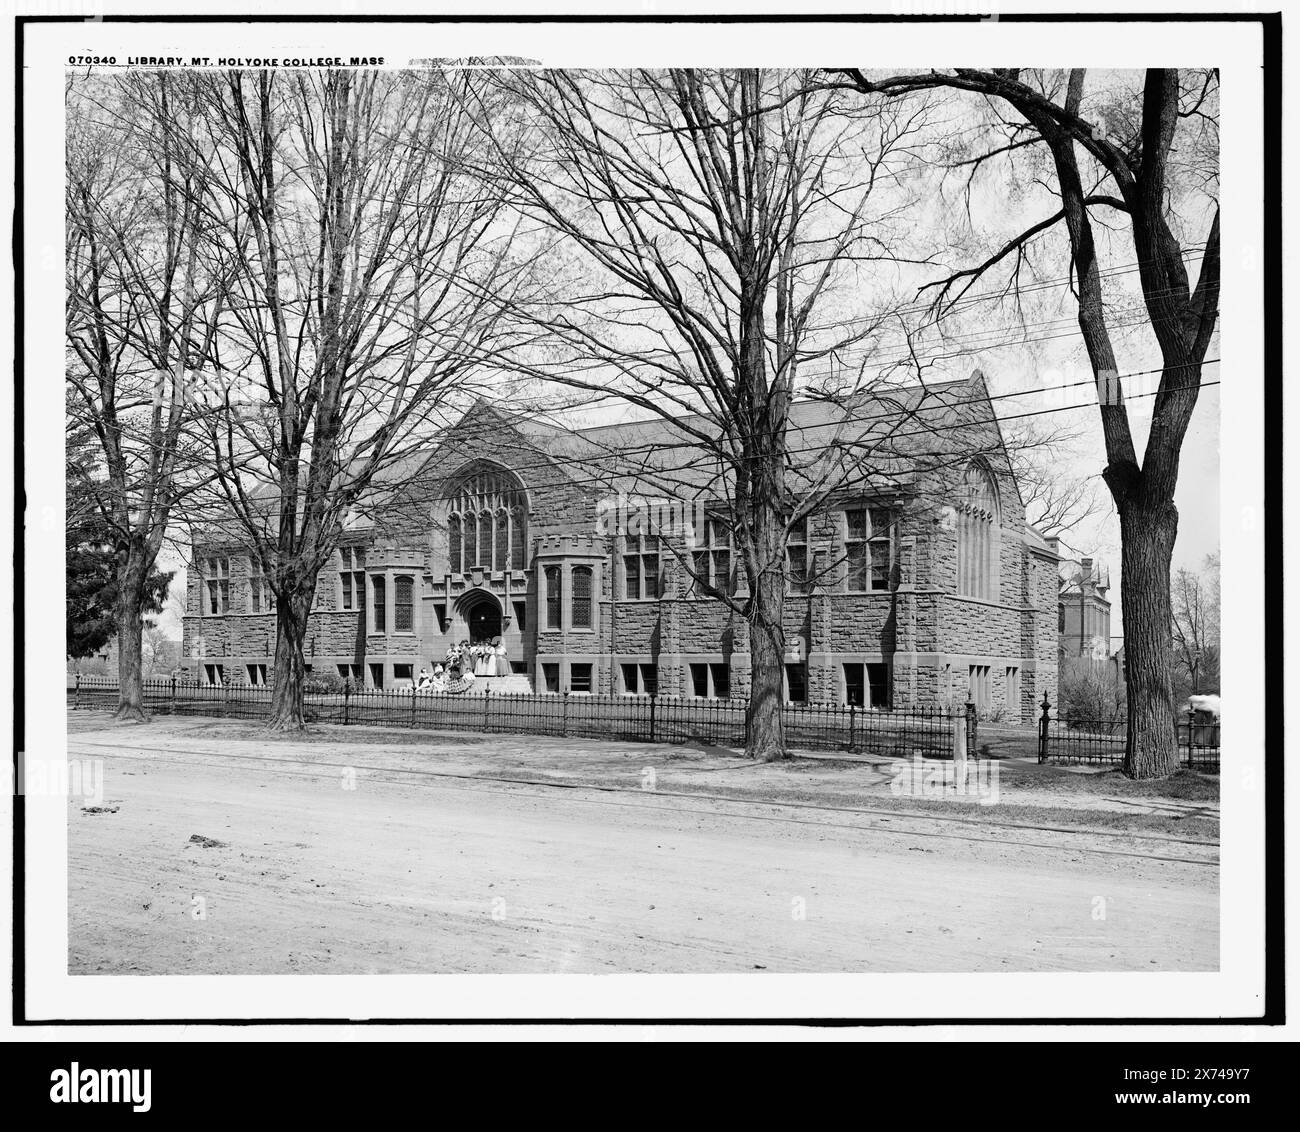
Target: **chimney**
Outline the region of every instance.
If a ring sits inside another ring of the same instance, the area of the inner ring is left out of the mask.
[[[1081,560],[1081,583],[1090,581],[1092,576],[1093,560],[1091,557],[1086,557]]]

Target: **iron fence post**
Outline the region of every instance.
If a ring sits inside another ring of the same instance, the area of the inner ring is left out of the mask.
[[[483,728],[484,732],[488,731],[489,711],[489,706],[491,691],[491,687],[487,686],[484,690],[484,699]]]
[[[1187,760],[1189,767],[1194,766],[1193,742],[1195,711],[1190,706],[1188,710],[1187,733]]]
[[[74,710],[79,709],[81,674],[78,672],[74,674]]]
[[[345,726],[349,723],[349,710],[351,690],[351,678],[346,678],[343,691],[344,699],[344,705],[343,722]]]
[[[1041,765],[1046,762],[1047,756],[1049,721],[1049,712],[1050,706],[1048,693],[1044,691],[1039,729],[1038,746],[1038,761]]]
[[[656,725],[655,720],[656,714],[657,692],[650,696],[650,709],[649,728],[650,732],[649,739],[651,743],[655,742],[656,730]]]
[[[977,717],[976,706],[973,701],[968,698],[965,708],[967,751],[970,758],[978,760],[977,731]]]
[[[562,728],[561,733],[563,738],[567,736],[567,725],[568,705],[569,691],[567,688],[562,695]]]
[[[173,673],[171,677],[171,697],[170,714],[176,714],[176,708],[177,676]]]
[[[967,753],[966,745],[967,735],[967,724],[963,708],[954,704],[949,711],[950,743],[950,754],[954,767],[954,776],[960,776],[964,771]]]
[[[850,724],[848,749],[850,752],[854,750],[856,738],[856,705],[850,703]]]

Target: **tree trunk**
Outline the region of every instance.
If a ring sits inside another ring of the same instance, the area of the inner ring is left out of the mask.
[[[1124,632],[1127,704],[1127,741],[1123,772],[1131,778],[1158,778],[1174,773],[1179,765],[1171,680],[1172,628],[1170,585],[1171,556],[1178,525],[1178,511],[1170,499],[1152,505],[1129,501],[1120,505],[1122,545],[1122,578],[1121,589]]]
[[[784,736],[782,716],[783,687],[782,670],[784,651],[783,632],[779,620],[774,624],[766,621],[751,625],[751,690],[747,708],[747,755],[762,761],[777,761],[788,757]]]
[[[142,666],[142,614],[148,569],[138,551],[134,549],[128,553],[127,561],[119,568],[116,614],[116,635],[118,647],[118,671],[119,701],[114,718],[131,722],[147,722],[149,718],[144,709]]]
[[[303,648],[314,588],[305,593],[299,592],[281,599],[276,602],[277,631],[271,711],[269,729],[279,731],[304,730],[304,692],[305,664]]]
[[[301,731],[305,728],[303,683],[305,678],[304,644],[312,598],[311,590],[305,595],[301,591],[279,595],[276,602],[277,631],[273,675],[271,709],[268,728],[276,731]]]
[[[747,710],[747,753],[749,757],[764,761],[777,761],[788,757],[782,719],[784,649],[783,613],[786,581],[779,533],[776,528],[781,521],[771,508],[758,519],[760,552],[766,557],[766,566],[761,573],[753,594],[750,615],[751,686]]]

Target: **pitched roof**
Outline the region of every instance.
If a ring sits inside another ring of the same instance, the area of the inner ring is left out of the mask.
[[[793,400],[788,412],[787,447],[792,456],[792,487],[855,477],[875,490],[907,489],[928,469],[951,467],[978,453],[1004,458],[1001,434],[982,373],[977,369],[967,378],[903,386],[879,386],[842,399],[823,397]],[[605,490],[645,495],[660,490],[708,496],[716,493],[721,470],[692,435],[693,431],[718,439],[722,430],[704,414],[685,414],[674,421],[659,417],[571,429],[481,396],[453,423],[384,468],[373,482],[391,487],[411,483],[453,449],[464,448],[464,461],[444,471],[452,476],[465,464],[501,453],[503,463],[528,480],[530,467],[549,466],[574,482],[589,482],[598,475]],[[273,484],[259,484],[255,493],[273,510],[279,495]],[[372,527],[365,513],[350,515],[344,526],[355,533]],[[401,490],[391,502],[401,505]]]
[[[1062,559],[1060,563],[1059,592],[1063,594],[1070,593],[1078,593],[1082,574],[1082,565],[1078,560]],[[1099,560],[1093,559],[1086,578],[1082,579],[1094,587],[1110,588],[1109,567]]]
[[[811,398],[791,402],[786,439],[796,474],[814,483],[837,461],[868,464],[873,483],[902,486],[913,481],[921,468],[980,451],[1002,448],[982,375],[977,370],[970,378],[907,386],[880,387],[842,400]],[[651,483],[708,493],[720,472],[693,434],[719,440],[723,433],[715,421],[700,413],[669,421],[663,417],[570,429],[481,399],[449,429],[441,442],[417,463],[422,466],[459,435],[480,436],[491,427],[511,429],[523,444],[576,479],[590,479],[593,467],[601,469],[611,489],[644,492]],[[988,429],[978,439],[968,429]],[[406,473],[417,471],[415,460]]]

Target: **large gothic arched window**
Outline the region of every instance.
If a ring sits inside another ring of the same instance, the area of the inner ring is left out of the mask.
[[[451,573],[462,573],[476,568],[488,571],[522,570],[527,568],[527,503],[522,484],[504,469],[481,467],[464,477],[447,496],[448,568]]]
[[[987,600],[995,600],[998,594],[999,553],[998,540],[1000,517],[996,487],[990,474],[982,462],[974,462],[966,468],[956,505],[957,519],[957,593]]]

